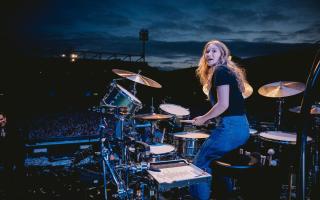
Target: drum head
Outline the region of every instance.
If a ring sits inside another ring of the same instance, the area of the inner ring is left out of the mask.
[[[133,100],[139,104],[142,104],[142,102],[136,97],[131,93],[118,84],[117,83],[117,87],[128,96]]]
[[[179,133],[174,133],[174,137],[184,139],[205,139],[209,137],[209,134],[202,132],[177,132]]]
[[[175,150],[175,147],[171,145],[159,143],[155,144],[150,145],[150,153],[156,155],[164,154],[172,152]]]
[[[262,140],[270,141],[279,143],[288,144],[296,144],[296,133],[291,132],[275,131],[267,131],[265,132],[261,132],[259,135]],[[309,142],[313,140],[312,139],[311,137],[307,137],[307,141]]]
[[[191,112],[187,109],[181,106],[173,104],[160,104],[160,109],[170,114],[175,115],[179,117],[188,116],[190,113]]]

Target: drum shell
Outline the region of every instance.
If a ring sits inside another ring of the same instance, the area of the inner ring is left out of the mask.
[[[277,159],[279,163],[278,164],[282,167],[288,168],[290,166],[295,166],[297,159],[298,161],[298,156],[297,152],[298,148],[295,142],[283,139],[284,140],[276,140],[261,136],[262,133],[268,133],[268,131],[266,132],[261,132],[258,137],[260,146],[260,153],[264,155],[268,155],[268,150],[272,148],[275,152],[274,156],[273,154],[273,159]],[[312,140],[308,140],[306,147],[306,157],[308,160],[312,160],[313,142]],[[309,136],[308,139],[310,139]]]
[[[205,138],[186,138],[174,137],[173,142],[176,148],[178,153],[183,157],[188,158],[193,158],[197,153],[201,146],[205,140]]]
[[[160,146],[159,145],[163,148],[167,148],[168,150],[162,153],[157,152],[154,150],[152,150],[152,146],[154,145],[150,145],[150,157],[149,161],[152,162],[162,161],[169,160],[174,160],[176,157],[176,148],[174,146],[167,144],[163,144],[159,143],[161,144],[156,144],[156,146]]]
[[[142,108],[142,104],[140,100],[138,99],[133,95],[125,89],[119,85],[113,85],[110,89],[108,93],[104,96],[103,101],[103,102],[106,106],[111,105],[109,106],[122,107],[126,107],[128,111],[128,113],[133,113],[137,111]]]

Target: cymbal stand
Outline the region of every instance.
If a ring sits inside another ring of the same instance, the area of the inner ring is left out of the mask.
[[[117,174],[116,172],[111,165],[109,161],[110,154],[110,150],[109,149],[104,147],[102,152],[103,160],[104,186],[104,194],[105,200],[107,200],[107,194],[106,179],[107,167],[117,187],[117,196],[121,199],[125,199],[126,197],[128,198],[127,190],[125,186],[125,185],[121,179],[121,175]]]
[[[151,123],[151,143],[154,143],[154,139],[156,127],[156,120],[152,120]],[[153,97],[151,97],[151,108],[150,106],[151,110],[152,115],[153,114],[155,110],[153,103]]]
[[[106,147],[105,144],[106,139],[103,135],[103,130],[105,127],[105,119],[103,118],[100,123],[99,127],[100,141],[100,152],[103,159],[102,160],[103,175],[104,193],[104,199],[106,200],[108,199],[107,194],[107,170],[109,171],[112,177],[112,178],[117,186],[118,191],[117,189],[118,195],[119,197],[124,195],[125,190],[126,191],[121,180],[112,167],[109,161],[112,150],[110,146]]]
[[[313,121],[313,135],[315,140],[314,145],[313,163],[313,176],[312,181],[313,185],[312,190],[314,190],[316,191],[318,186],[320,185],[320,173],[319,175],[320,169],[319,160],[320,158],[319,151],[320,133],[319,135],[320,127],[320,123],[318,127],[317,122],[317,118],[318,117],[314,116]],[[315,191],[311,191],[313,192]]]
[[[127,113],[123,113],[119,112],[117,114],[117,118],[119,119],[120,127],[120,135],[119,133],[120,138],[119,138],[121,142],[121,159],[119,160],[119,164],[120,166],[124,165],[127,166],[128,164],[128,146],[125,141],[124,133],[123,128],[125,118],[127,115]],[[126,168],[125,170],[125,174],[126,186],[128,189],[129,180],[128,182],[129,176],[129,172]],[[121,172],[120,175],[121,177]]]
[[[279,130],[281,127],[281,119],[283,111],[282,107],[285,101],[284,98],[278,98],[277,102],[278,104],[278,112],[275,119],[275,131],[279,131]]]
[[[137,93],[136,87],[136,83],[138,82],[134,81],[133,86],[133,88],[131,92],[132,92],[135,97]],[[141,71],[140,69],[137,74],[140,75]]]
[[[150,106],[151,110],[151,113],[154,113],[155,109],[153,103],[154,105],[153,101],[153,97],[151,97],[151,108]]]

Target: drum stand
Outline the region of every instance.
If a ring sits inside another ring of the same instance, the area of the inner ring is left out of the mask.
[[[128,183],[128,172],[129,168],[127,168],[128,164],[127,162],[128,150],[127,145],[124,140],[123,128],[123,124],[125,117],[125,115],[116,113],[116,116],[119,120],[120,125],[120,129],[119,138],[115,138],[120,140],[121,144],[121,158],[119,161],[120,170],[122,170],[124,164],[125,172],[125,180],[126,180],[125,184],[121,178],[122,177],[121,172],[118,174],[114,168],[117,168],[117,166],[115,167],[111,165],[110,160],[110,156],[112,152],[112,148],[110,146],[106,147],[105,144],[106,139],[103,135],[102,130],[105,126],[105,120],[101,120],[100,126],[100,152],[103,159],[102,160],[103,175],[104,191],[104,199],[107,200],[107,172],[109,172],[113,180],[117,187],[117,194],[116,196],[121,199],[129,199],[129,194],[133,193],[132,192],[130,188],[129,190]]]
[[[278,98],[277,102],[278,104],[278,112],[275,119],[275,131],[279,131],[279,130],[281,127],[281,120],[282,114],[283,112],[282,107],[285,101],[284,102],[284,98]]]
[[[314,123],[313,129],[314,141],[315,139],[314,145],[313,164],[313,171],[311,192],[312,192],[311,196],[315,196],[317,192],[319,193],[318,188],[320,185],[320,176],[319,172],[320,168],[319,161],[320,157],[319,152],[320,133],[319,135],[320,127],[317,126],[316,121],[317,120],[313,120],[313,125]]]

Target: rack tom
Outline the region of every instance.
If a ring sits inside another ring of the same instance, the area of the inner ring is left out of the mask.
[[[118,84],[112,84],[110,89],[108,93],[104,96],[103,100],[102,100],[105,105],[106,106],[124,108],[122,107],[126,108],[126,112],[129,114],[131,114],[137,111],[142,108],[142,102],[136,97],[124,88]]]

